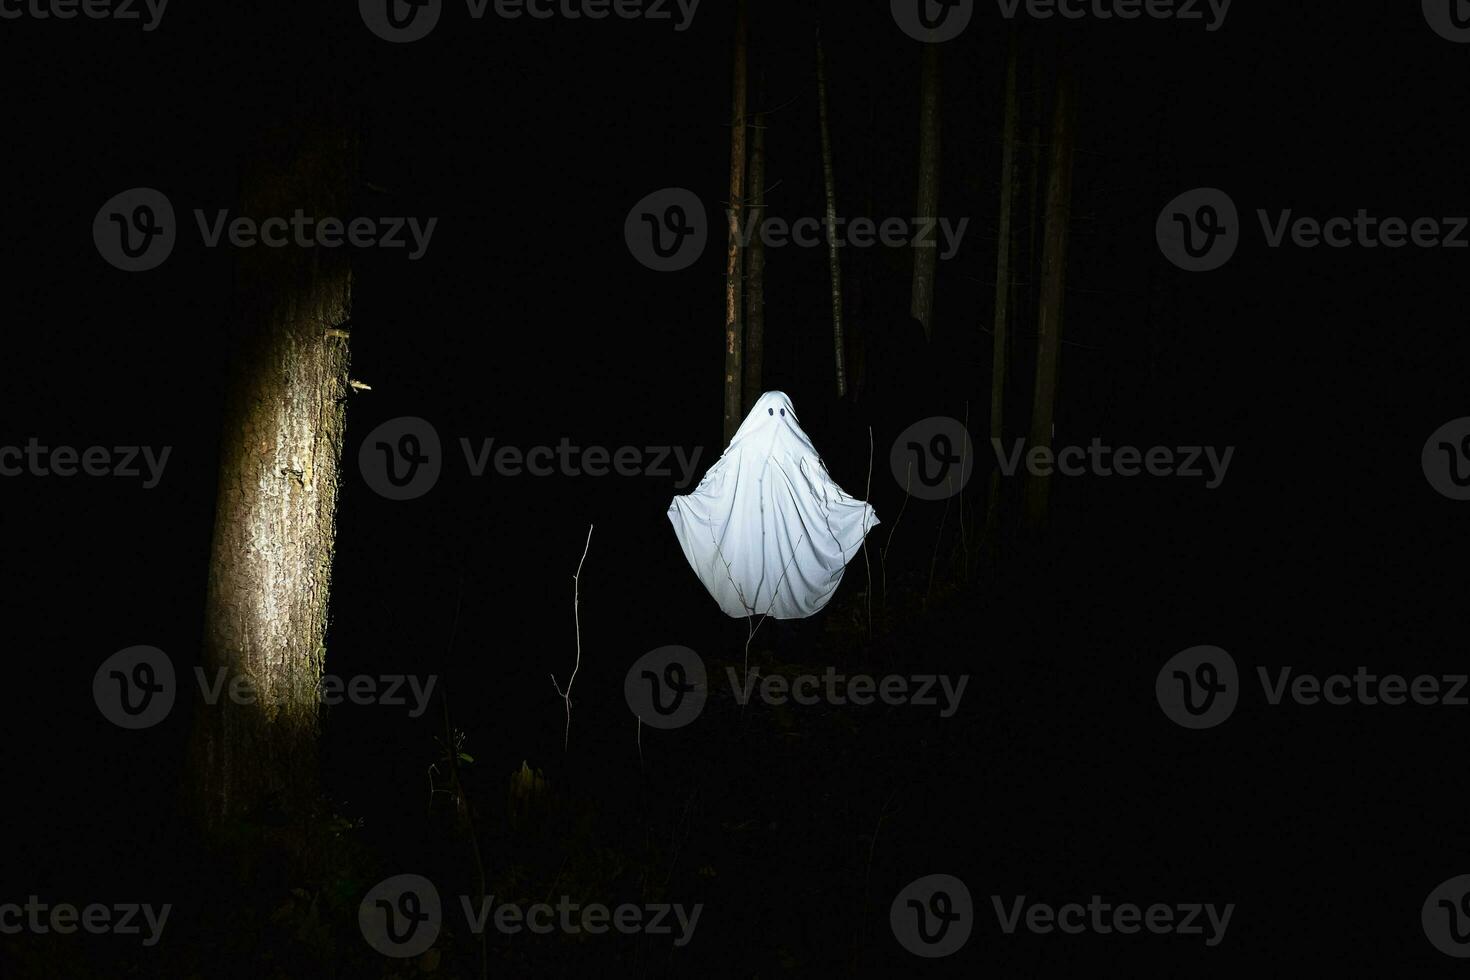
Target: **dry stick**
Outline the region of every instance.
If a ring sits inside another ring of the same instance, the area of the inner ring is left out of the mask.
[[[865,870],[861,902],[866,903],[869,890],[871,867],[877,839],[884,821],[888,818],[888,808],[899,790],[895,789],[884,803],[875,826],[874,833],[870,839],[870,845]],[[853,954],[855,960],[857,952],[857,935],[856,930],[854,934]]]
[[[969,444],[968,433],[968,422],[969,400],[966,398],[964,415],[962,426],[967,437],[962,443],[962,447],[960,471],[959,509],[960,531],[960,541],[963,563],[962,568],[964,579],[968,582],[969,568],[969,552],[966,531],[964,499],[964,487],[967,482],[966,475],[966,449]]]
[[[925,600],[926,609],[931,594],[938,551],[942,540],[942,535],[947,517],[950,500],[950,496],[947,495],[932,555],[930,573],[926,589]],[[949,487],[951,478],[950,474],[946,474],[946,487]]]
[[[865,526],[862,545],[868,581],[868,586],[866,598],[868,642],[872,643],[873,636],[872,631],[871,600],[872,584],[871,567],[866,547],[866,539],[869,528]],[[865,503],[871,499],[871,478],[873,454],[873,446],[872,427],[868,426],[870,453],[867,480],[864,499]]]
[[[669,868],[663,887],[666,893],[677,864],[683,845],[687,840],[692,829],[692,819],[690,819],[690,813],[697,794],[697,789],[689,797],[675,829],[676,835],[680,827],[684,827],[684,836],[680,838],[674,837],[674,849]]]
[[[478,902],[483,903],[485,896],[485,873],[472,811],[458,773],[458,760],[459,748],[454,738],[447,703],[447,682],[440,690],[446,742],[456,809],[463,812],[466,820],[477,873]],[[446,669],[457,633],[464,591],[465,571],[462,562],[459,580],[456,607],[446,648]],[[479,938],[480,956],[480,975],[483,980],[488,976],[488,964],[486,940],[483,930]]]
[[[555,678],[554,673],[550,675],[555,689],[564,698],[566,711],[566,728],[564,736],[564,753],[568,746],[572,704],[570,694],[580,662],[581,652],[579,610],[579,578],[587,553],[590,548],[590,539],[595,525],[589,525],[589,530],[583,554],[574,577],[574,622],[576,637],[576,660],[573,671],[565,691],[561,690]]]
[[[894,523],[890,528],[889,535],[881,554],[880,559],[884,592],[884,605],[886,609],[887,592],[886,579],[886,558],[891,546],[891,540],[906,507],[910,495],[912,462],[911,460],[906,468],[906,482],[905,486],[906,494],[904,502]]]
[[[744,665],[745,677],[748,682],[748,648],[759,625],[751,626],[750,622],[755,613],[754,606],[746,597],[739,584],[735,582],[730,562],[724,556],[719,541],[715,536],[712,525],[710,529],[712,543],[715,548],[717,556],[725,566],[728,579],[747,614],[748,635],[745,646]],[[757,587],[757,595],[759,588],[759,583]]]
[[[789,572],[789,568],[804,538],[804,532],[798,539],[791,556],[783,570],[783,574],[776,584],[767,612],[752,626],[751,621],[755,614],[755,607],[746,597],[739,584],[735,582],[730,562],[724,558],[722,549],[711,528],[711,536],[717,555],[725,566],[728,578],[747,614],[748,635],[745,647],[743,669],[743,679],[748,687],[749,677],[748,656],[749,646],[759,628],[769,616],[779,594],[779,589]],[[760,590],[757,586],[757,598]]]
[[[750,626],[750,621],[754,614],[754,607],[746,603],[741,592],[742,602],[748,611],[748,637],[745,645],[743,669],[743,681],[748,691],[749,685],[749,672],[748,661],[749,647],[755,633],[770,615],[779,595],[779,590],[789,571],[790,564],[795,560],[796,552],[804,539],[804,532],[798,539],[791,556],[783,570],[783,574],[777,583],[772,595],[771,603],[767,611],[754,626]],[[745,705],[742,701],[741,706],[742,716]],[[729,566],[727,562],[727,574],[729,574]]]

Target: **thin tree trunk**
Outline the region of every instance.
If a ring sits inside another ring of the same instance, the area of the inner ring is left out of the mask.
[[[874,344],[874,318],[870,309],[874,268],[872,249],[858,249],[849,254],[846,303],[848,318],[849,383],[855,403],[863,398],[871,378],[870,365]],[[861,169],[863,190],[861,214],[870,218],[874,215],[873,193],[876,152],[876,100],[874,96],[872,79],[866,79],[867,124],[863,163]]]
[[[1002,146],[1001,179],[993,328],[993,348],[989,434],[993,445],[1000,445],[1004,438],[1003,422],[1008,360],[1008,329],[1012,281],[1011,262],[1014,235],[1012,227],[1018,122],[1017,70],[1018,42],[1016,30],[1012,27],[1006,66]],[[998,465],[991,472],[985,524],[985,542],[987,547],[994,548],[999,524],[1001,475]]]
[[[1029,123],[1027,136],[1025,205],[1026,211],[1026,234],[1023,300],[1017,310],[1017,322],[1033,323],[1036,319],[1040,277],[1040,257],[1038,224],[1043,205],[1040,195],[1040,178],[1044,170],[1041,129],[1041,122],[1045,113],[1045,102],[1043,86],[1042,51],[1033,43],[1030,61]]]
[[[768,115],[759,111],[753,118],[749,180],[750,216],[748,220],[752,231],[748,248],[745,308],[746,321],[745,332],[744,403],[753,406],[763,391],[764,347],[764,280],[765,256],[761,228],[764,213],[765,151],[765,130]],[[758,81],[758,99],[763,97],[764,85]]]
[[[745,0],[738,0],[733,50],[729,227],[727,254],[725,302],[725,356],[723,425],[724,442],[729,443],[743,419],[742,395],[743,375],[742,297],[743,285],[742,251],[740,237],[744,211],[746,152],[747,29]]]
[[[191,749],[192,793],[206,832],[217,832],[225,821],[266,810],[298,816],[315,803],[319,778],[317,763],[319,688],[324,668],[340,465],[350,384],[347,323],[351,308],[351,272],[345,248],[256,248],[238,251],[236,306],[239,336],[227,388],[214,528],[209,564],[202,660],[208,683],[224,678],[223,692],[214,704],[200,704]],[[291,215],[297,208],[318,219],[349,215],[358,152],[350,128],[331,116],[298,121],[271,134],[268,151],[246,167],[240,213],[256,219]],[[248,681],[250,698],[231,698],[230,683]]]
[[[935,279],[938,245],[933,223],[938,215],[940,168],[940,45],[924,44],[922,56],[918,180],[916,216],[921,219],[929,219],[928,234],[914,243],[911,315],[922,323],[926,341],[932,338]]]
[[[835,232],[837,208],[829,120],[825,52],[819,28],[817,36],[817,77],[820,133],[826,204],[826,226],[829,243],[829,267],[833,321],[833,334],[838,399],[845,397],[847,388],[839,248]]]
[[[1031,430],[1027,450],[1051,446],[1056,394],[1058,359],[1061,337],[1069,229],[1073,142],[1074,95],[1071,71],[1064,54],[1059,60],[1057,91],[1050,136],[1051,154],[1047,184],[1043,255],[1043,269],[1038,321],[1037,357]],[[1040,528],[1046,521],[1049,487],[1049,476],[1028,474],[1024,496],[1027,522],[1031,528]]]

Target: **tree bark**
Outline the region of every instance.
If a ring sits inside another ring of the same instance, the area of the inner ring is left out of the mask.
[[[829,121],[825,50],[819,28],[817,38],[817,77],[820,135],[826,204],[826,227],[829,246],[829,272],[833,318],[833,334],[837,395],[839,399],[845,397],[847,388],[839,245],[835,232],[837,211],[835,183]]]
[[[847,317],[848,385],[855,403],[863,398],[872,378],[870,370],[876,338],[875,321],[871,307],[873,291],[871,281],[874,272],[873,249],[855,249],[849,255],[845,302]],[[867,106],[863,157],[861,168],[861,214],[870,218],[874,215],[874,175],[876,156],[876,103],[873,79],[865,78],[864,100]]]
[[[746,150],[747,25],[745,0],[738,0],[733,48],[729,228],[727,252],[725,302],[725,356],[723,426],[724,442],[728,445],[743,419],[742,396],[743,375],[742,296],[743,284],[742,251],[740,235],[744,213]]]
[[[345,248],[259,247],[239,250],[236,271],[237,343],[227,387],[214,528],[208,572],[203,666],[210,685],[222,676],[225,686],[215,704],[200,704],[191,746],[192,792],[205,832],[218,831],[225,820],[272,811],[298,815],[315,803],[319,778],[317,759],[319,687],[323,674],[346,400],[350,390],[347,324],[351,310],[351,271]],[[241,214],[257,219],[292,215],[297,207],[315,218],[349,217],[358,159],[352,128],[329,115],[298,121],[269,135],[266,152],[248,163],[242,184]],[[249,684],[252,698],[231,698],[229,684],[237,679]]]
[[[1017,311],[1020,322],[1034,322],[1037,312],[1040,276],[1039,219],[1045,205],[1041,197],[1040,178],[1044,171],[1041,137],[1041,123],[1045,115],[1046,103],[1043,78],[1043,50],[1034,45],[1031,49],[1029,115],[1026,161],[1026,213],[1025,278],[1024,301]]]
[[[993,323],[993,347],[989,433],[993,445],[1000,445],[1004,438],[1003,422],[1008,362],[1008,329],[1012,283],[1011,262],[1014,236],[1012,225],[1018,127],[1017,67],[1018,45],[1016,30],[1011,28],[1005,80],[1000,200],[997,236],[997,260],[995,282],[995,305]],[[985,523],[986,547],[994,548],[999,524],[1001,481],[1001,470],[997,466],[991,471]]]
[[[765,256],[761,228],[764,213],[765,145],[766,112],[757,112],[753,119],[751,142],[749,181],[750,208],[748,222],[752,232],[746,262],[744,404],[753,406],[763,391],[764,345],[764,280]],[[764,86],[757,82],[758,99],[763,97]]]
[[[921,219],[931,219],[928,234],[915,240],[912,286],[911,315],[922,323],[926,341],[932,337],[935,280],[938,244],[932,221],[938,217],[940,166],[940,47],[936,44],[924,44],[922,56],[918,180],[916,216]]]
[[[1074,94],[1071,70],[1064,52],[1059,59],[1057,90],[1050,139],[1051,150],[1046,196],[1046,210],[1043,237],[1043,270],[1039,305],[1037,355],[1031,430],[1027,448],[1051,447],[1065,288],[1065,278],[1069,232],[1073,142]],[[1028,474],[1024,496],[1028,527],[1039,530],[1046,522],[1049,491],[1049,476]]]

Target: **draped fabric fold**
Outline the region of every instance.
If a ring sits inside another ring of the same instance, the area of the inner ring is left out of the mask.
[[[806,618],[821,610],[835,592],[848,562],[855,556],[867,532],[879,522],[872,506],[847,494],[830,477],[823,462],[797,420],[789,398],[783,392],[766,392],[760,397],[726,449],[691,494],[674,497],[667,513],[688,562],[723,611],[733,617],[768,614],[778,619]]]

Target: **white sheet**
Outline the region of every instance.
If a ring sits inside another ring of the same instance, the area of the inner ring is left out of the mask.
[[[688,562],[725,614],[734,617],[768,614],[778,619],[806,618],[821,610],[835,592],[848,562],[856,555],[868,530],[879,523],[872,506],[849,495],[832,481],[819,455],[798,423],[788,396],[775,391],[763,393],[718,461],[714,463],[692,493],[674,497],[667,513]]]

